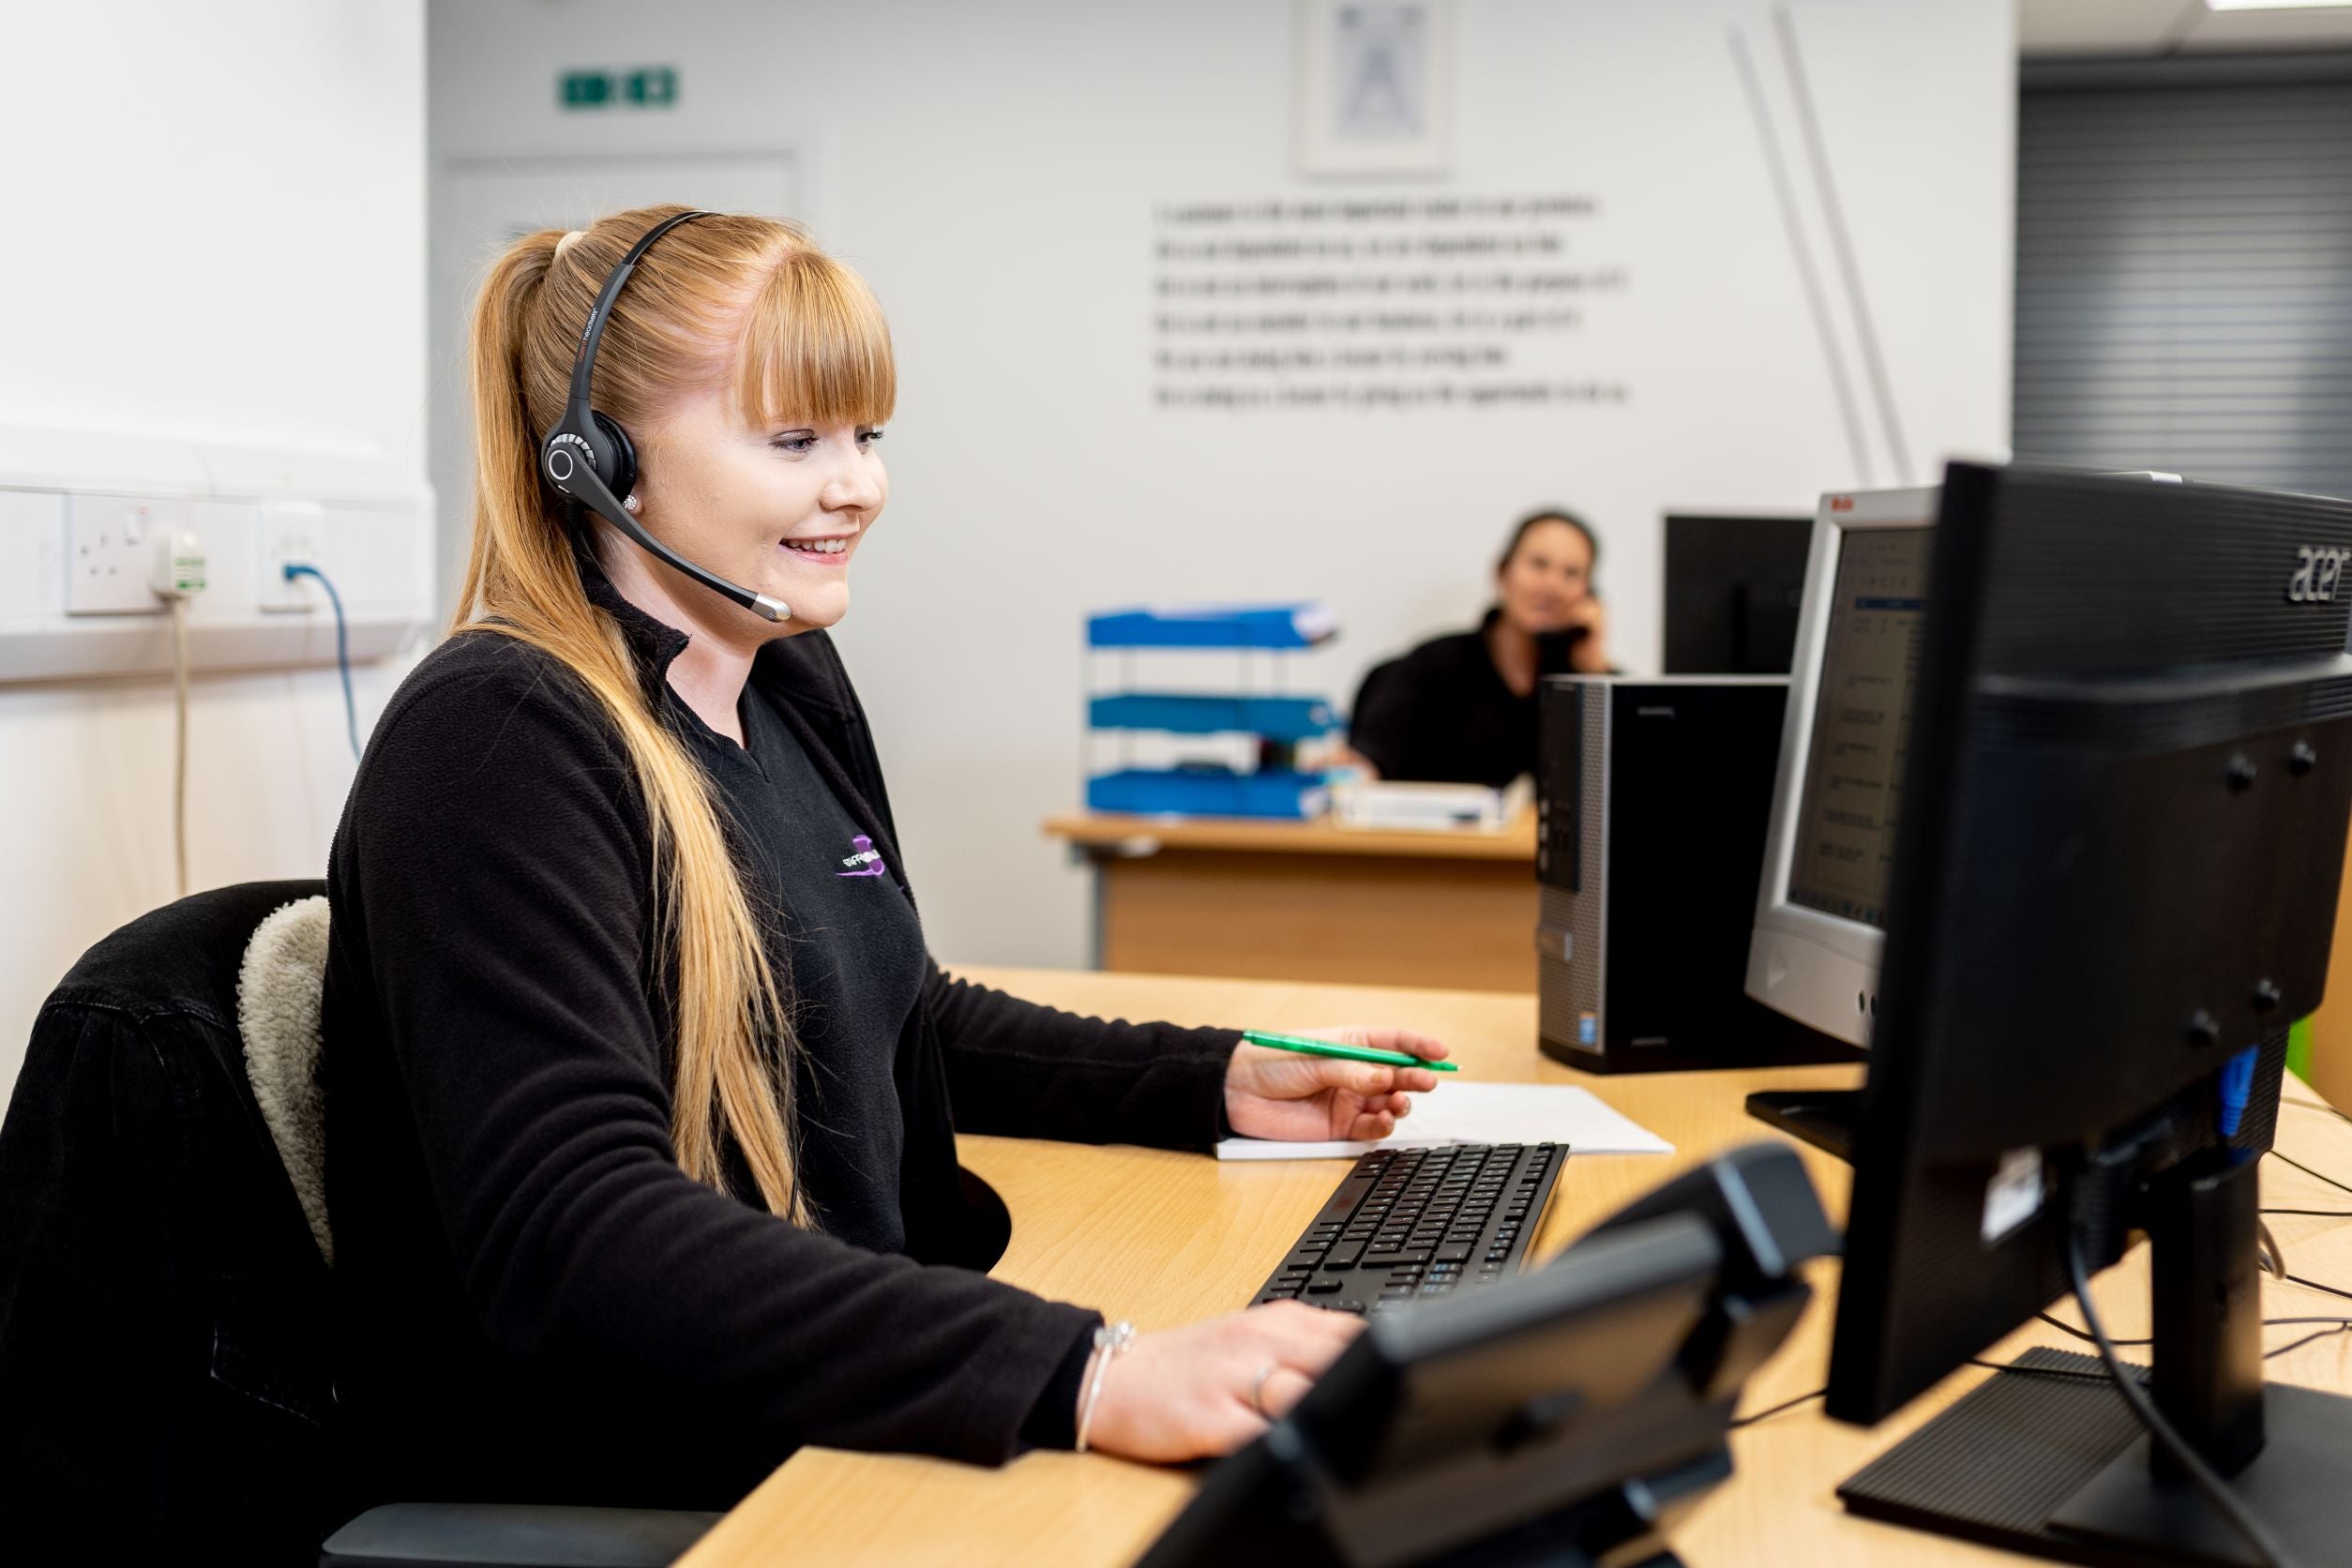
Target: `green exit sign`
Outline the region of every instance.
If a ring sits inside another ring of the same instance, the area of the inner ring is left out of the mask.
[[[671,108],[677,104],[678,74],[674,68],[665,66],[621,69],[577,69],[563,71],[559,77],[559,103],[566,111],[615,108]]]

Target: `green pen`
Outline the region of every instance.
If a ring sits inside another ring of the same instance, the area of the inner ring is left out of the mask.
[[[1455,1063],[1420,1058],[1405,1053],[1262,1032],[1246,1030],[1242,1033],[1244,1041],[1260,1047],[1351,1061],[1403,1067],[1420,1067],[1435,1072],[1454,1072],[1458,1070]]]

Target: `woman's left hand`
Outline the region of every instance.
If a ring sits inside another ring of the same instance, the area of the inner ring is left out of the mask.
[[[1303,1141],[1378,1139],[1388,1136],[1411,1108],[1410,1094],[1436,1088],[1437,1076],[1426,1069],[1395,1067],[1267,1048],[1244,1043],[1236,1048],[1224,1082],[1227,1118],[1236,1134],[1252,1138]],[[1429,1060],[1444,1059],[1448,1048],[1433,1037],[1399,1029],[1352,1027],[1306,1032],[1303,1037],[1404,1053]]]

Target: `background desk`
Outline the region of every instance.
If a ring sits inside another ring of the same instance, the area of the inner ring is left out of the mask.
[[[1095,880],[1094,965],[1099,969],[1150,973],[1250,977],[1532,992],[1537,985],[1533,933],[1538,912],[1533,815],[1530,812],[1498,834],[1357,831],[1329,823],[1200,819],[1173,822],[1125,815],[1084,814],[1052,819],[1044,827],[1090,860]]]
[[[1346,1166],[1336,1161],[1228,1164],[1166,1152],[964,1138],[960,1156],[1002,1193],[1013,1214],[1012,1243],[996,1276],[1155,1329],[1229,1311],[1244,1303],[1321,1204]],[[747,1568],[777,1562],[1117,1565],[1131,1561],[1191,1495],[1193,1475],[1095,1455],[1033,1453],[999,1470],[923,1459],[806,1450],[781,1467],[685,1560],[683,1568]],[[1965,1367],[1893,1420],[1867,1432],[1830,1423],[1813,1401],[1732,1435],[1738,1474],[1701,1503],[1674,1543],[1694,1568],[1766,1563],[1888,1565],[2025,1562],[2005,1553],[1847,1516],[1832,1494],[1839,1482],[1991,1373]],[[1531,997],[971,969],[962,973],[1048,1003],[1100,1013],[1290,1028],[1369,1020],[1426,1029],[1447,1039],[1465,1066],[1483,1078],[1591,1082],[1536,1054]],[[1571,1156],[1537,1247],[1549,1253],[1632,1197],[1728,1146],[1775,1134],[1742,1116],[1741,1097],[1756,1087],[1825,1087],[1859,1081],[1860,1068],[1841,1066],[1608,1079],[1591,1084],[1605,1098],[1678,1145],[1674,1156]],[[1823,1262],[1811,1274],[1818,1294],[1790,1341],[1750,1384],[1744,1408],[1756,1411],[1823,1385],[1837,1268]],[[2271,1216],[2292,1273],[2352,1288],[2352,1220]],[[2338,1179],[2352,1180],[2352,1127],[2320,1108],[2282,1108],[2280,1148]],[[2271,1380],[2352,1392],[2352,1336],[2334,1334],[2269,1362]],[[2145,1247],[2097,1285],[2110,1333],[2132,1338],[2148,1334]],[[2347,1198],[2274,1159],[2264,1163],[2264,1202],[2326,1210],[2352,1209]],[[2352,1302],[2265,1279],[2266,1316],[2334,1314]],[[1843,1165],[1801,1149],[1825,1202],[1842,1224],[1848,1184]],[[2073,1348],[2058,1333],[2035,1324],[1987,1353],[2001,1360],[2036,1342]],[[2312,1332],[2308,1326],[2266,1330],[2274,1349]],[[2290,1079],[2287,1096],[2311,1101],[2311,1091]]]

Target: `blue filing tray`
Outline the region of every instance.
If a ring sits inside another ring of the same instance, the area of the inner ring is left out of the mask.
[[[1138,730],[1186,734],[1234,732],[1258,735],[1280,743],[1294,743],[1322,734],[1337,727],[1340,721],[1331,703],[1323,698],[1129,692],[1093,697],[1089,705],[1089,723],[1095,730]]]
[[[1127,610],[1091,616],[1088,623],[1088,645],[1097,648],[1295,649],[1314,646],[1334,635],[1337,626],[1326,608],[1315,604],[1256,607],[1214,607],[1193,610]]]
[[[1298,820],[1321,815],[1328,799],[1322,775],[1283,771],[1240,774],[1219,768],[1184,768],[1168,770],[1129,769],[1093,776],[1087,783],[1087,805],[1092,810],[1149,815],[1173,814]]]

